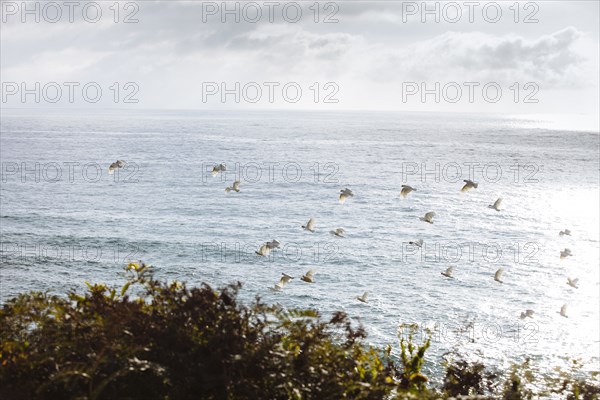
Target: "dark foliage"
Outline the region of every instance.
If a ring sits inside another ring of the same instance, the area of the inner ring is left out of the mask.
[[[485,365],[479,362],[470,362],[461,358],[455,361],[446,363],[446,372],[443,384],[443,390],[445,394],[449,396],[470,395],[481,395],[493,393],[495,389],[497,381],[500,377],[496,374],[487,371]]]
[[[154,279],[144,264],[131,263],[127,268],[128,280],[119,290],[100,285],[91,285],[84,295],[72,292],[63,298],[42,293],[23,294],[7,302],[0,311],[0,400],[59,399],[418,399],[438,399],[450,396],[483,394],[490,399],[529,399],[552,393],[568,399],[598,399],[599,386],[595,375],[589,380],[574,369],[544,383],[546,389],[534,394],[530,384],[533,378],[527,365],[515,366],[505,379],[486,371],[482,364],[460,360],[446,365],[446,376],[441,390],[429,387],[427,378],[422,372],[425,353],[430,343],[414,344],[412,338],[400,340],[400,357],[395,364],[390,347],[383,351],[364,345],[364,330],[353,325],[344,313],[337,313],[328,321],[323,321],[314,310],[290,310],[264,304],[258,299],[248,307],[237,302],[240,284],[230,285],[217,291],[206,285],[190,289],[180,282],[164,283]]]
[[[149,277],[142,266],[132,263],[129,271],[135,275],[119,293],[102,285],[92,285],[84,296],[72,292],[66,299],[41,293],[22,295],[8,302],[0,312],[0,336],[2,340],[0,351],[0,399],[51,399],[74,398],[99,399],[185,399],[189,398],[222,399],[329,399],[381,399],[393,390],[396,370],[388,355],[360,344],[365,331],[353,327],[344,313],[337,313],[330,322],[322,322],[314,311],[286,310],[256,302],[249,307],[238,304],[236,298],[240,285],[230,285],[217,292],[208,286],[189,289],[181,283],[164,284]],[[145,288],[139,297],[129,297],[127,293],[132,283]]]

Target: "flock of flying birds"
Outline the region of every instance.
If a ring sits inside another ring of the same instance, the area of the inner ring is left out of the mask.
[[[270,254],[272,250],[280,247],[280,242],[273,240],[262,244],[255,253],[260,256],[266,257]],[[282,272],[282,275],[278,283],[268,289],[278,292],[282,290],[294,277]],[[355,196],[351,189],[347,188],[340,190],[339,203],[345,203],[347,199]],[[478,183],[471,180],[465,179],[461,192],[468,192],[469,190],[478,188]],[[309,269],[300,279],[305,282],[310,283],[314,283],[315,269]],[[418,190],[408,185],[401,185],[400,197],[405,198],[412,192]],[[113,174],[116,169],[124,167],[125,161],[121,160],[111,163],[108,169],[109,174]],[[236,180],[229,186],[225,188],[225,192],[240,192],[240,181]],[[435,216],[435,212],[428,212],[422,217],[418,217],[421,221],[432,224]],[[214,166],[211,173],[213,177],[226,170],[226,165],[222,163]],[[314,233],[315,222],[314,218],[310,218],[306,225],[300,226],[305,230],[309,232]],[[533,318],[535,311],[528,309],[520,313],[520,319]],[[504,268],[499,268],[494,275],[494,280],[499,283],[503,283],[502,277],[504,272]],[[487,207],[500,212],[501,210],[502,198],[498,198],[495,202]],[[332,235],[343,238],[345,235],[345,231],[342,227],[329,231]],[[450,267],[440,273],[445,277],[453,279],[454,267]],[[560,252],[560,259],[564,259],[573,255],[570,249],[566,248]],[[579,280],[568,277],[566,283],[573,288],[577,289]],[[357,296],[356,299],[364,303],[368,302],[368,292],[364,292],[361,296]],[[567,303],[563,305],[558,313],[563,317],[567,318]],[[423,246],[423,239],[415,241],[410,241],[409,244],[419,247]],[[568,228],[559,232],[559,236],[571,236],[571,232]]]
[[[268,256],[273,249],[280,247],[280,243],[275,239],[260,246],[256,254],[264,257]],[[269,289],[273,291],[281,291],[294,277],[283,272],[279,282]],[[460,192],[468,192],[469,190],[478,188],[478,183],[466,178]],[[354,197],[352,190],[347,188],[340,190],[339,202],[343,203],[349,198]],[[301,278],[302,281],[309,283],[314,283],[315,269],[310,269]],[[409,194],[417,189],[408,185],[401,185],[400,197],[406,198]],[[432,224],[435,216],[435,212],[427,212],[423,217],[419,217],[419,220]],[[303,229],[312,233],[314,232],[315,221],[314,218],[310,218],[306,225],[302,225]],[[226,166],[222,163],[213,167],[212,174],[213,177],[226,170]],[[498,198],[493,204],[488,205],[488,208],[493,209],[499,213],[501,210],[502,198]],[[240,180],[235,180],[231,187],[226,187],[225,192],[233,191],[240,192]],[[533,318],[535,311],[528,309],[520,313],[520,319]],[[503,283],[502,277],[504,272],[504,268],[499,268],[494,275],[494,280],[499,283]],[[330,234],[339,237],[345,237],[345,232],[343,228],[339,228],[330,231]],[[567,277],[567,284],[577,290],[579,279]],[[440,273],[451,280],[453,277],[454,267],[450,267]],[[572,255],[571,249],[566,248],[560,252],[560,258],[563,259]],[[361,296],[357,296],[356,299],[364,303],[368,302],[368,292],[364,292]],[[567,318],[567,304],[564,304],[558,313],[563,317]],[[423,239],[416,240],[408,243],[420,247],[423,245]],[[570,230],[566,229],[559,232],[560,236],[571,235]]]

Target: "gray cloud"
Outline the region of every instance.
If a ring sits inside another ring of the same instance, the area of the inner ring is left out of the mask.
[[[541,23],[528,25],[516,24],[509,18],[501,23],[423,24],[417,19],[404,24],[400,17],[401,3],[341,2],[336,16],[340,23],[327,24],[314,22],[310,2],[303,3],[303,18],[297,23],[289,23],[277,12],[273,23],[267,22],[265,6],[261,22],[222,23],[219,16],[212,16],[203,22],[201,2],[139,2],[138,24],[114,23],[109,17],[93,25],[79,18],[75,23],[41,24],[22,24],[14,20],[2,25],[2,71],[4,80],[70,80],[139,81],[149,102],[156,106],[176,104],[181,106],[194,96],[188,92],[202,81],[251,81],[292,80],[301,82],[336,81],[344,84],[353,105],[385,101],[387,95],[379,92],[371,99],[364,95],[365,88],[395,91],[402,81],[463,81],[536,82],[543,88],[575,91],[597,84],[598,66],[598,21],[587,17],[599,8],[597,4],[574,3],[569,10],[575,10],[578,15],[565,15],[564,5],[542,3]],[[321,9],[320,18],[327,14]]]

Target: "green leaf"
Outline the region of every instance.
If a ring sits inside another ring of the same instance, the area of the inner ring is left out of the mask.
[[[126,293],[128,289],[131,284],[131,282],[127,282],[123,287],[121,290],[120,294],[121,298]]]

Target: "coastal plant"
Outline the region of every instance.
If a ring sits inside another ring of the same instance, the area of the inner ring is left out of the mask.
[[[497,373],[488,371],[486,367],[482,362],[476,361],[470,361],[456,352],[447,355],[452,358],[443,362],[445,369],[445,374],[443,382],[442,390],[446,396],[477,395],[491,394],[495,392],[499,377]]]
[[[428,379],[422,372],[425,353],[430,345],[430,339],[429,337],[420,345],[414,343],[414,337],[415,331],[419,328],[413,324],[412,325],[402,326],[408,328],[409,333],[408,338],[400,337],[400,358],[401,368],[399,376],[399,388],[404,391],[415,393],[425,392]]]
[[[38,292],[22,294],[5,302],[0,309],[0,400],[45,399],[307,399],[431,399],[460,398],[466,395],[489,399],[518,400],[541,398],[552,395],[571,400],[599,400],[598,375],[581,372],[581,363],[574,363],[570,370],[560,372],[550,380],[536,377],[528,360],[511,368],[507,375],[489,372],[482,363],[469,361],[456,354],[455,361],[443,363],[445,375],[442,387],[433,387],[423,372],[426,351],[430,344],[430,337],[418,343],[414,338],[415,325],[408,325],[410,334],[400,340],[399,355],[393,355],[391,345],[384,350],[365,344],[366,332],[343,312],[335,312],[328,319],[311,309],[290,309],[277,305],[267,305],[257,298],[247,306],[238,302],[239,283],[227,285],[216,290],[205,284],[192,288],[181,282],[163,282],[154,278],[151,267],[142,263],[132,263],[127,266],[125,283],[119,287],[88,283],[85,292],[71,291],[62,296]]]
[[[346,313],[336,313],[325,322],[315,310],[292,310],[263,304],[259,299],[247,307],[237,302],[240,283],[214,290],[207,285],[191,288],[180,282],[161,282],[153,278],[149,266],[132,262],[127,269],[127,282],[121,288],[111,288],[102,284],[89,284],[83,295],[72,291],[65,297],[41,293],[23,294],[6,302],[0,311],[0,398],[5,399],[182,399],[191,398],[214,399],[322,399],[330,398],[380,399],[390,395],[395,387],[396,369],[388,354],[363,344],[364,330],[351,324]]]

